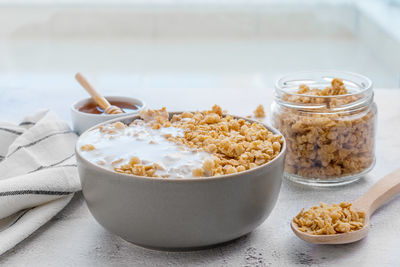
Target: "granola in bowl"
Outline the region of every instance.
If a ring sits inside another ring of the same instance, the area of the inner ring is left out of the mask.
[[[237,173],[257,167],[266,163],[277,157],[281,151],[283,140],[282,136],[272,133],[261,124],[223,114],[221,107],[214,105],[211,110],[199,112],[185,112],[170,116],[165,108],[158,110],[146,110],[141,112],[140,117],[128,125],[121,122],[104,125],[89,132],[81,139],[79,144],[82,155],[91,162],[120,173],[149,177],[172,178],[188,178],[218,176]]]

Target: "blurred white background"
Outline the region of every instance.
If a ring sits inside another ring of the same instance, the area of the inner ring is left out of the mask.
[[[376,88],[400,88],[400,7],[396,0],[335,1],[329,0],[278,1],[266,0],[102,0],[0,0],[0,119],[22,118],[21,110],[44,108],[52,108],[64,118],[68,119],[68,109],[71,102],[87,96],[73,79],[74,72],[80,71],[87,75],[105,95],[128,95],[147,98],[157,98],[161,90],[169,90],[178,96],[183,92],[195,96],[201,93],[201,88],[230,88],[239,97],[250,88],[272,90],[276,78],[283,74],[294,71],[318,69],[337,69],[357,72],[372,78]],[[146,101],[162,105],[161,101]]]

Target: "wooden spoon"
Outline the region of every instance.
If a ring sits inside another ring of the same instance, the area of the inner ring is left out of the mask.
[[[292,219],[291,228],[296,235],[304,241],[316,244],[343,244],[355,242],[363,238],[368,234],[370,227],[370,218],[377,209],[395,196],[400,193],[400,169],[398,169],[378,181],[369,191],[353,202],[352,208],[355,210],[365,211],[365,226],[361,229],[353,232],[329,235],[314,235],[307,233],[298,230],[297,226]]]
[[[75,76],[76,79],[85,90],[90,94],[92,98],[99,107],[104,110],[105,113],[110,114],[119,114],[124,113],[121,108],[118,107],[110,104],[104,97],[97,92],[97,91],[88,81],[82,74],[78,72]]]

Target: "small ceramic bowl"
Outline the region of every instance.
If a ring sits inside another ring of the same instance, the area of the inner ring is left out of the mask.
[[[90,211],[95,218],[104,228],[130,242],[149,248],[167,250],[182,250],[202,248],[235,239],[252,231],[266,219],[275,205],[280,190],[286,149],[285,140],[281,152],[276,158],[269,162],[253,169],[234,174],[215,177],[206,177],[194,179],[163,178],[150,178],[117,173],[94,164],[85,159],[76,145],[76,156],[83,194]],[[129,116],[114,120],[108,123],[119,121],[130,123],[139,116]],[[276,134],[280,134],[277,130],[271,127],[263,125]],[[82,134],[82,139],[88,131],[106,123],[101,123]],[[170,113],[171,116],[178,113]],[[254,120],[244,119],[253,122]]]
[[[117,101],[129,103],[136,105],[140,108],[132,112],[125,113],[119,114],[95,114],[87,113],[79,111],[79,108],[83,106],[88,103],[92,102],[92,98],[88,98],[75,102],[71,107],[71,113],[73,128],[76,133],[80,135],[82,133],[93,126],[106,121],[120,117],[126,116],[128,115],[139,114],[141,110],[145,107],[145,103],[141,100],[136,98],[119,96],[106,96],[105,98],[109,101]]]

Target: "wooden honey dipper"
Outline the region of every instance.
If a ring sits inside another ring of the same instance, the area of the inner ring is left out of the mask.
[[[124,113],[122,109],[116,106],[110,104],[107,99],[106,99],[101,95],[97,92],[97,91],[88,81],[82,74],[78,72],[75,76],[76,79],[83,88],[90,94],[92,98],[99,107],[104,110],[105,113],[110,114],[119,114]]]

